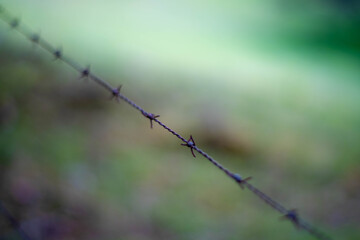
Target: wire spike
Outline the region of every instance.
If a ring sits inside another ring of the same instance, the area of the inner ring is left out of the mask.
[[[62,49],[60,48],[56,50],[53,52],[53,54],[55,58],[55,60],[62,58]]]
[[[82,70],[81,74],[80,79],[84,79],[82,78],[87,79],[89,77],[90,73],[90,65],[89,65],[84,69]]]
[[[150,127],[153,128],[153,120],[154,120],[159,117],[161,116],[159,115],[155,115],[151,113],[148,113],[144,111],[142,113],[145,117],[149,118],[150,122]]]
[[[232,174],[232,178],[238,183],[239,183],[240,186],[243,190],[245,187],[245,183],[253,178],[251,177],[243,178],[238,174]]]
[[[30,38],[31,41],[36,44],[39,43],[40,39],[40,34],[35,34],[37,33],[33,34]]]
[[[20,22],[21,21],[17,18],[15,18],[10,22],[10,26],[13,30],[14,29],[19,26]]]
[[[288,220],[292,222],[295,226],[295,227],[299,229],[300,227],[300,225],[298,213],[296,209],[290,209],[292,210],[288,210],[287,214],[285,214],[285,215],[281,217],[281,219],[286,220]]]
[[[192,136],[191,134],[190,137],[187,141],[187,142],[180,145],[189,147],[194,158],[195,157],[196,159],[196,156],[193,150],[196,145],[194,140]]]
[[[122,85],[121,85],[115,89],[112,90],[112,94],[110,99],[111,99],[115,98],[118,103],[119,101],[119,97],[120,91],[122,87]]]

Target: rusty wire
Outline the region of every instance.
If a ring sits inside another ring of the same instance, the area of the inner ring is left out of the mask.
[[[244,178],[226,168],[203,150],[196,146],[194,139],[191,134],[188,140],[159,120],[160,115],[147,112],[133,101],[120,92],[121,86],[115,88],[101,78],[97,76],[90,70],[90,66],[83,67],[72,59],[64,55],[62,49],[53,47],[53,46],[38,34],[31,31],[23,24],[21,24],[19,19],[14,17],[4,8],[0,4],[0,18],[12,28],[21,34],[31,42],[38,45],[51,54],[57,59],[63,62],[78,72],[81,78],[88,78],[92,80],[109,92],[110,92],[112,98],[114,98],[118,101],[122,100],[141,113],[145,117],[149,119],[151,128],[153,127],[153,121],[175,136],[183,142],[181,145],[188,147],[191,151],[192,155],[196,158],[194,150],[204,157],[238,184],[242,189],[246,188],[264,202],[282,215],[282,218],[291,221],[297,229],[303,229],[316,238],[322,240],[330,240],[330,237],[302,219],[299,216],[296,210],[286,208],[281,204],[248,182],[252,178],[250,177]]]

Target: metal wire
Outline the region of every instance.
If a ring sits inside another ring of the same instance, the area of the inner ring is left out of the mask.
[[[159,115],[155,115],[146,111],[119,91],[121,87],[115,88],[107,82],[90,71],[90,67],[83,67],[79,64],[63,54],[63,51],[54,47],[38,34],[34,33],[17,19],[10,14],[0,4],[0,18],[4,21],[13,29],[21,34],[30,41],[39,46],[78,72],[83,77],[87,77],[95,82],[106,90],[111,93],[112,96],[118,100],[122,100],[141,113],[142,115],[150,120],[151,126],[153,121],[175,136],[182,141],[184,146],[189,147],[194,157],[195,157],[193,150],[197,152],[208,160],[214,165],[237,183],[242,188],[246,188],[252,192],[257,197],[282,215],[284,219],[291,221],[297,229],[303,229],[316,238],[322,240],[330,240],[331,238],[327,235],[321,232],[304,220],[300,218],[297,212],[293,210],[289,210],[266,194],[248,182],[249,178],[243,178],[238,174],[232,172],[217,161],[200,148],[196,146],[195,142],[192,137],[192,136],[187,140],[171,128],[166,125],[158,119]]]

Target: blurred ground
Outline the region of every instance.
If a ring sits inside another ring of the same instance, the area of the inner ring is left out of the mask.
[[[151,112],[160,114],[162,120],[185,137],[192,133],[199,146],[232,170],[246,176],[253,176],[253,183],[289,208],[297,208],[303,217],[337,239],[360,239],[360,210],[359,206],[360,190],[360,57],[359,4],[355,1],[230,1],[37,1],[5,0],[1,3],[52,43],[64,48],[65,53],[81,63],[91,64],[91,69],[115,85],[124,84],[123,93]],[[150,130],[148,121],[124,103],[117,104],[108,100],[108,94],[93,83],[78,79],[78,75],[61,62],[54,62],[51,56],[39,48],[35,48],[21,36],[1,22],[0,30],[0,200],[34,239],[313,239],[305,233],[294,229],[291,223],[279,221],[279,215],[247,191],[240,191],[237,186],[201,157],[193,158],[188,150],[180,146],[180,142],[158,126]],[[20,239],[4,217],[0,217],[1,239]]]

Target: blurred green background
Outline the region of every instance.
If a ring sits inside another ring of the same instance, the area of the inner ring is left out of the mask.
[[[115,86],[123,84],[122,92],[150,112],[161,114],[161,120],[187,138],[192,133],[198,146],[232,170],[244,176],[253,176],[252,183],[289,208],[296,208],[304,218],[337,239],[360,239],[360,15],[358,0],[306,0],[286,1],[282,0],[224,1],[217,0],[149,1],[52,0],[2,0],[1,4],[51,43],[64,49],[64,53],[85,66],[90,63],[91,70]],[[189,150],[181,146],[179,141],[157,125],[150,129],[149,122],[126,104],[108,100],[108,93],[93,83],[78,79],[77,73],[38,47],[34,46],[1,21],[0,35],[0,199],[33,239],[110,239],[314,239],[305,232],[297,231],[288,221],[279,221],[279,215],[246,190],[242,191],[221,172],[200,156],[193,158]],[[5,218],[0,216],[0,239],[20,239]]]

